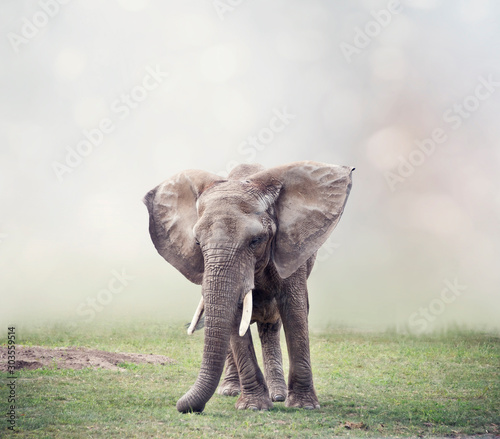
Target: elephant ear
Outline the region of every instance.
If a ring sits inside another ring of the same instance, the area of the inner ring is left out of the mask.
[[[196,204],[198,198],[209,186],[222,179],[218,176],[207,172],[195,170],[188,170],[178,174],[167,180],[149,192],[143,200],[148,209],[149,215],[149,231],[153,242],[159,254],[178,270],[189,280],[197,285],[202,283],[204,268],[203,256],[200,248],[196,243],[193,233],[193,228],[198,219]]]
[[[354,168],[307,161],[289,164],[269,169],[253,175],[249,179],[265,185],[269,189],[274,187],[279,191],[274,204],[278,225],[275,240],[273,259],[279,275],[283,278],[289,277],[313,255],[327,239],[337,224],[343,212],[352,184],[351,175]]]

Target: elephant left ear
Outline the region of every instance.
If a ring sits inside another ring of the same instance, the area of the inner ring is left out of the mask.
[[[344,209],[352,184],[351,174],[354,168],[308,161],[292,163],[262,171],[251,176],[250,179],[266,186],[269,191],[274,185],[279,192],[275,200],[275,209],[278,225],[275,240],[275,247],[273,255],[274,262],[279,275],[283,278],[289,277],[313,255],[328,238],[339,221]]]
[[[151,238],[158,252],[188,279],[195,284],[201,284],[203,279],[204,265],[203,255],[200,248],[196,243],[193,233],[193,228],[198,219],[196,203],[200,195],[209,187],[221,179],[217,175],[202,171],[194,170],[187,170],[175,175],[152,190],[143,198],[149,213],[149,229]]]

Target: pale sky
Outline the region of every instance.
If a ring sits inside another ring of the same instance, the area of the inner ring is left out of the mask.
[[[28,2],[3,1],[0,5],[0,94],[0,323],[67,320],[84,324],[119,317],[163,318],[170,321],[190,321],[201,292],[158,255],[149,237],[147,211],[141,200],[146,192],[178,171],[195,167],[223,175],[238,163],[254,162],[269,167],[303,159],[356,167],[351,195],[342,220],[321,252],[309,283],[312,327],[343,325],[358,328],[396,328],[422,332],[456,323],[478,328],[499,326],[500,300],[500,5],[493,0],[329,1],[255,1],[44,0]]]

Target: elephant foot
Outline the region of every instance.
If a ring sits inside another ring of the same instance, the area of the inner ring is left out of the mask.
[[[206,404],[194,396],[192,392],[187,392],[183,397],[179,399],[176,406],[178,411],[182,413],[199,413],[203,412],[205,405]]]
[[[317,397],[313,389],[312,391],[305,393],[298,393],[291,391],[288,394],[285,404],[286,407],[302,408],[307,409],[319,409],[320,405]]]
[[[228,396],[236,396],[240,394],[240,386],[239,382],[229,381],[224,380],[222,384],[219,387],[217,392],[219,395]]]
[[[260,396],[262,397],[245,396],[242,394],[238,399],[235,405],[236,408],[240,410],[246,409],[251,410],[270,410],[273,406],[271,399],[266,395]]]
[[[271,383],[269,386],[269,393],[272,401],[275,402],[282,402],[286,400],[287,394],[287,388],[285,384],[283,382],[283,385],[279,385],[273,386]]]

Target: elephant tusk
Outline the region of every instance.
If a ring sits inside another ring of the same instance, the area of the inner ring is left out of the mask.
[[[192,335],[196,328],[196,327],[202,316],[204,311],[204,301],[203,296],[202,296],[194,315],[191,323],[187,331],[187,335]]]
[[[239,335],[244,336],[248,329],[251,321],[253,304],[252,303],[252,291],[249,291],[246,295],[243,302],[243,306],[242,317],[239,330]]]

